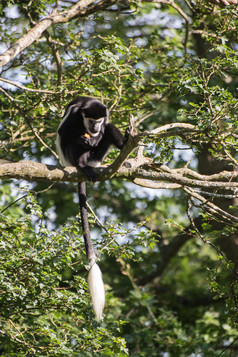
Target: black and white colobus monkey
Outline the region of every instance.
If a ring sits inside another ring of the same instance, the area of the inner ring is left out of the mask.
[[[95,98],[87,97],[78,97],[67,106],[64,116],[58,128],[56,144],[57,149],[62,165],[67,166],[75,166],[84,170],[90,181],[95,182],[97,177],[93,168],[100,165],[112,144],[121,150],[126,140],[127,135],[123,136],[121,132],[112,124],[108,123],[109,119],[109,113],[107,107]],[[89,280],[89,287],[95,313],[97,320],[101,321],[105,300],[105,295],[104,286],[100,269],[96,263],[96,256],[91,239],[88,221],[86,202],[86,184],[83,182],[78,184],[80,210],[86,253],[87,257],[90,263]]]

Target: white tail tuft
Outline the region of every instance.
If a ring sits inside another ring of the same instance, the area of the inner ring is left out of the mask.
[[[88,278],[90,292],[93,304],[93,306],[97,321],[99,322],[102,318],[104,305],[105,305],[105,293],[101,270],[100,270],[99,266],[95,263],[95,260],[93,260],[90,265],[91,265]]]

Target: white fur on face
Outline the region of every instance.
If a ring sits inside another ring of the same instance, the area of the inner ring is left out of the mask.
[[[97,136],[100,133],[102,125],[103,125],[105,117],[104,119],[104,117],[97,119],[96,119],[85,117],[85,116],[82,112],[83,117],[84,125],[88,134],[93,137]],[[97,128],[97,132],[96,133],[91,131],[90,128],[93,124],[95,124]]]

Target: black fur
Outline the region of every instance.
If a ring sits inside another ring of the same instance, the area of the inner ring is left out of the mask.
[[[78,97],[67,106],[64,117],[58,129],[59,144],[61,152],[60,154],[71,165],[84,169],[87,173],[90,180],[95,182],[95,176],[89,163],[96,162],[102,162],[111,145],[113,145],[122,150],[125,140],[126,140],[120,131],[112,124],[108,123],[108,119],[109,115],[106,106],[96,99],[88,97]],[[96,136],[85,137],[86,132],[89,134],[84,124],[83,114],[87,118],[91,118],[96,120],[100,118],[104,118],[104,121],[99,131]]]
[[[106,106],[96,99],[88,97],[78,97],[67,106],[64,117],[58,128],[57,139],[57,148],[61,161],[64,166],[72,165],[82,169],[87,173],[89,180],[95,182],[96,178],[94,167],[102,162],[112,144],[121,150],[128,136],[127,131],[125,136],[113,125],[108,123],[109,114]],[[101,272],[96,262],[96,257],[92,243],[88,221],[86,199],[86,187],[85,182],[78,183],[78,189],[81,219],[86,252],[88,258],[90,262],[89,285],[91,295],[97,320],[100,321],[102,317],[105,300],[105,294]]]

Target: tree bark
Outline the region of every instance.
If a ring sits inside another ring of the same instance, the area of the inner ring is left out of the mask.
[[[95,0],[82,0],[73,5],[69,10],[58,13],[56,9],[47,17],[42,20],[33,27],[14,44],[0,56],[0,68],[2,67],[12,60],[21,52],[42,36],[43,32],[51,26],[51,25],[61,23],[66,23],[78,17],[83,17],[92,13],[102,10],[115,3],[115,0],[100,0],[97,4],[93,4]]]

